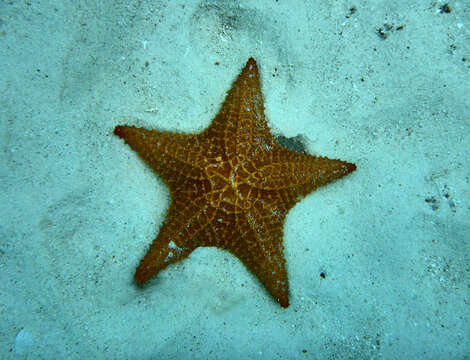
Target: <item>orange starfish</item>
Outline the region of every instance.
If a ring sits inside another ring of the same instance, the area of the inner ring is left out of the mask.
[[[196,248],[202,246],[214,246],[228,251],[241,260],[282,307],[289,307],[289,289],[282,242],[284,221],[288,212],[299,199],[319,187],[347,175],[356,169],[355,165],[347,162],[293,152],[279,145],[270,133],[265,117],[263,96],[261,91],[258,67],[254,59],[250,58],[229,92],[219,112],[208,128],[199,134],[186,134],[163,132],[130,126],[116,126],[114,133],[125,141],[165,182],[170,189],[171,201],[167,216],[157,236],[137,268],[134,278],[138,284],[144,283],[171,264],[186,258]]]

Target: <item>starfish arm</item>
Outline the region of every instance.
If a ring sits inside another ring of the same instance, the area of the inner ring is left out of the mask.
[[[176,198],[172,201],[165,220],[157,236],[137,268],[134,278],[138,284],[144,283],[152,278],[169,265],[184,259],[199,245],[201,231],[205,229],[212,220],[215,212],[210,206],[206,206],[202,197],[196,197],[192,198]]]
[[[199,139],[197,135],[179,134],[150,130],[125,125],[114,128],[114,134],[123,139],[150,167],[154,169],[167,184],[180,182],[181,178],[200,179],[204,179],[203,169],[206,165],[206,161],[200,152],[199,145]]]
[[[307,154],[299,154],[284,148],[280,148],[272,152],[267,152],[262,162],[254,165],[254,170],[246,180],[247,184],[255,188],[271,191],[275,191],[289,189],[297,189],[297,195],[306,195],[317,188],[347,175],[356,169],[356,165],[340,160],[323,157],[317,157]]]
[[[203,133],[204,136],[213,139],[222,139],[221,146],[225,155],[229,158],[246,156],[256,148],[269,148],[274,146],[275,142],[269,131],[264,112],[264,101],[261,89],[259,71],[255,60],[250,58],[231,88],[228,92],[220,110],[216,117],[211,124]]]
[[[239,259],[251,273],[255,275],[272,297],[283,307],[289,307],[289,288],[286,264],[283,253],[282,239],[283,235],[283,225],[286,213],[276,210],[265,203],[259,202],[246,213],[237,212],[229,214],[218,210],[211,226],[207,227],[204,246],[214,246],[227,250]]]
[[[230,213],[223,211],[217,210],[211,225],[205,228],[201,235],[201,246],[212,246],[226,250],[239,259],[251,273],[255,275],[272,297],[283,307],[289,307],[289,287],[285,260],[283,254],[282,238],[285,213],[271,209],[264,204],[259,203],[246,215],[240,212]]]
[[[287,308],[289,305],[289,287],[286,267],[286,263],[283,252],[284,248],[282,244],[283,232],[283,227],[285,215],[277,212],[264,204],[253,208],[246,215],[238,214],[237,219],[237,227],[240,234],[239,241],[228,250],[238,257],[244,264],[259,280],[264,286],[270,295],[283,307]]]

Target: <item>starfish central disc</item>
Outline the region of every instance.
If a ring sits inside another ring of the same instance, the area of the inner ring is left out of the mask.
[[[254,200],[253,196],[253,191],[247,183],[247,179],[250,175],[246,166],[246,161],[229,161],[219,156],[214,163],[206,166],[205,171],[206,176],[210,183],[210,196],[208,197],[210,205],[228,214],[232,214],[238,211],[246,210],[250,208]]]

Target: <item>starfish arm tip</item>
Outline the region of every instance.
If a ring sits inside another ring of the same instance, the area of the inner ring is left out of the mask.
[[[349,172],[352,172],[356,170],[357,168],[356,164],[352,163],[347,163],[346,166]]]
[[[124,126],[119,125],[115,127],[113,132],[114,134],[115,135],[121,138],[123,137],[124,131],[125,126]]]

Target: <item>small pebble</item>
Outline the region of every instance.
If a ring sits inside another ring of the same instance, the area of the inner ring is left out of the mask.
[[[19,355],[23,354],[29,351],[29,350],[34,344],[33,338],[31,334],[24,329],[17,334],[17,335],[15,339],[15,353]]]

